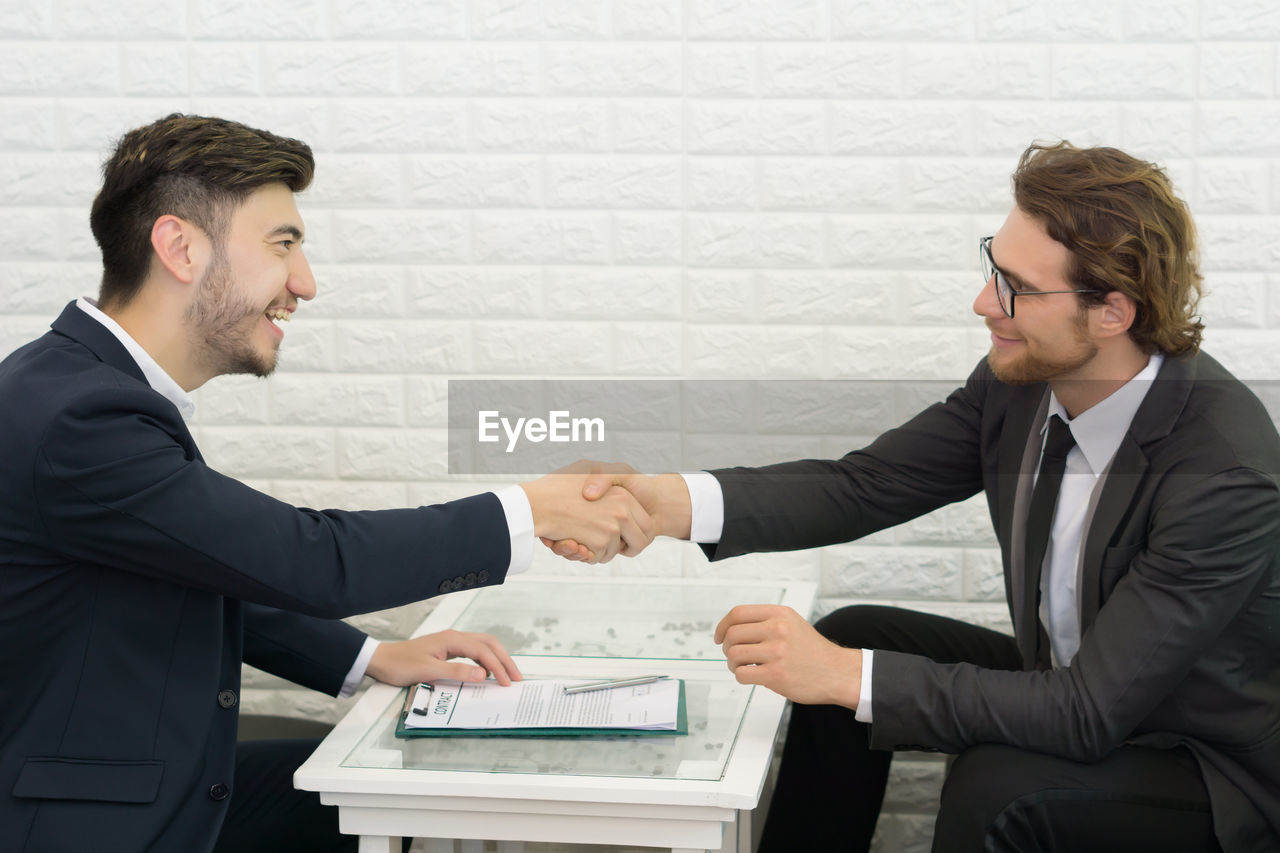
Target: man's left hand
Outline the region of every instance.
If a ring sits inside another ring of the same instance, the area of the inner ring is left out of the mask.
[[[521,680],[522,676],[511,657],[497,640],[489,634],[461,632],[450,629],[404,641],[379,643],[365,673],[381,682],[399,686],[444,679],[472,682],[484,681],[490,672],[500,685],[508,687],[513,680]],[[454,657],[466,657],[479,666],[463,662],[449,661]]]
[[[859,701],[862,665],[862,650],[843,648],[825,638],[792,608],[776,605],[741,605],[732,609],[715,628],[714,641],[722,645],[730,669],[739,683],[762,685],[800,704],[838,704],[855,710]]]

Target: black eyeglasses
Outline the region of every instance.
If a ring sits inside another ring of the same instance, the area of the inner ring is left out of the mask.
[[[1099,293],[1103,291],[1092,289],[1054,290],[1037,290],[1017,291],[1013,289],[1006,275],[994,263],[989,246],[994,236],[988,236],[980,240],[980,255],[984,277],[984,281],[990,281],[994,275],[995,281],[995,288],[999,304],[1005,314],[1010,318],[1014,318],[1015,297],[1020,296],[1065,293]]]

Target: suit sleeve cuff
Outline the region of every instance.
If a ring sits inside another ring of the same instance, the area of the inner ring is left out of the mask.
[[[511,561],[507,571],[508,576],[522,573],[528,570],[533,559],[534,537],[534,522],[527,494],[520,486],[512,486],[495,492],[502,506],[509,531]]]
[[[724,500],[720,483],[711,473],[704,471],[680,473],[689,491],[691,503],[691,517],[690,542],[709,544],[718,544],[723,531],[724,517]]]
[[[339,698],[345,698],[353,695],[362,682],[374,652],[379,645],[379,641],[367,636],[362,647],[346,677],[338,694]]]
[[[872,672],[874,661],[874,651],[869,649],[863,649],[859,703],[855,713],[855,719],[860,722],[869,724],[873,722],[872,709]]]

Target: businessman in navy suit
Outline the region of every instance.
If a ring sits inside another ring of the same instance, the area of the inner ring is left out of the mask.
[[[187,427],[192,391],[219,374],[270,374],[289,317],[316,289],[303,249],[305,227],[293,197],[310,183],[314,162],[306,144],[224,120],[174,115],[124,135],[107,163],[90,222],[104,259],[100,293],[67,306],[48,333],[0,362],[0,767],[0,849],[7,851],[163,851],[347,849],[333,816],[313,795],[290,791],[291,773],[305,753],[236,747],[241,661],[332,695],[352,690],[365,674],[396,685],[436,677],[518,679],[515,665],[492,637],[447,632],[402,643],[376,644],[338,618],[495,583],[528,566],[535,534],[583,537],[600,561],[644,547],[650,521],[631,496],[619,488],[598,512],[581,497],[581,477],[560,475],[436,506],[365,512],[318,511],[286,505],[206,466]],[[446,662],[459,654],[479,665]]]
[[[739,682],[769,686],[795,702],[777,786],[761,843],[762,852],[867,850],[877,820],[893,750],[928,749],[957,755],[942,792],[934,839],[935,851],[1277,851],[1280,839],[1280,436],[1257,397],[1200,348],[1195,226],[1162,169],[1111,148],[1081,149],[1065,144],[1029,147],[1013,176],[1015,206],[997,233],[979,243],[986,281],[973,306],[991,332],[991,351],[960,389],[867,446],[840,458],[651,478],[622,473],[592,479],[589,490],[620,482],[640,495],[659,532],[701,542],[711,559],[850,541],[984,491],[1001,551],[1014,637],[942,617],[887,607],[845,607],[812,626],[792,610],[770,605],[735,606],[714,631]],[[574,543],[558,543],[557,551],[573,557]]]

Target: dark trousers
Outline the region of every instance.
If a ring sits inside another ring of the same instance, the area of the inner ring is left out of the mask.
[[[1195,760],[1185,751],[1121,747],[1099,762],[1087,764],[1003,745],[987,744],[970,747],[956,759],[944,783],[932,849],[941,853],[972,851],[1117,851],[1152,850],[1203,853],[1220,849],[1214,836],[1207,793]],[[840,707],[794,704],[778,781],[761,840],[760,853],[795,851],[865,851],[869,847],[883,799],[892,753],[868,748],[868,726],[854,720],[854,712]],[[1012,637],[956,620],[889,607],[857,606],[834,612],[815,624],[820,633],[845,647],[891,650],[923,655],[941,663],[967,662],[993,669],[1020,669],[1020,660]]]
[[[306,760],[319,744],[319,739],[298,738],[238,742],[230,806],[215,848],[215,853],[339,853],[354,853],[358,847],[358,837],[338,833],[338,808],[320,804],[318,793],[294,789],[292,781],[293,772]]]

